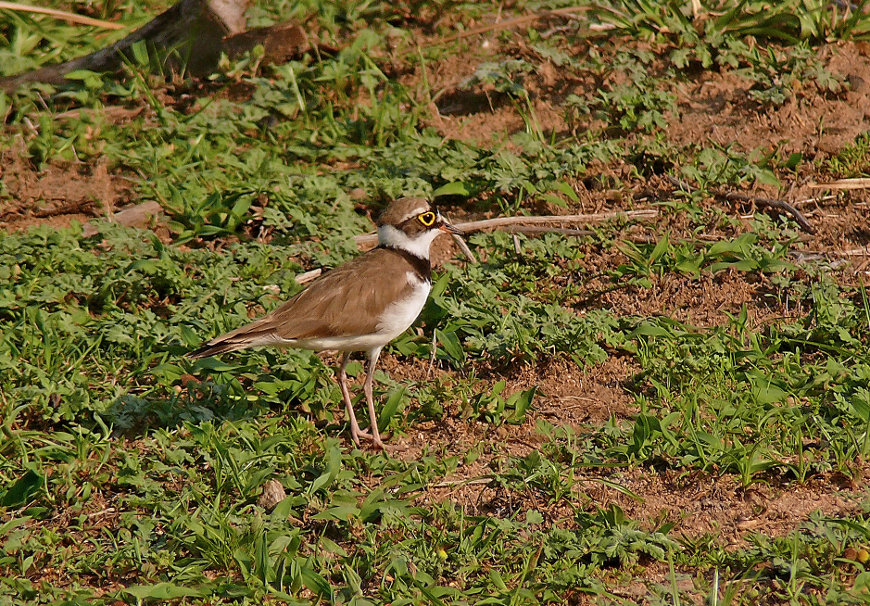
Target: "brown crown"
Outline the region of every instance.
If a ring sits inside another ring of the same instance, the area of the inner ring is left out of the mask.
[[[433,210],[431,204],[423,198],[415,197],[406,197],[395,200],[388,205],[386,209],[382,212],[377,221],[377,226],[388,225],[398,226],[404,221],[428,210]]]

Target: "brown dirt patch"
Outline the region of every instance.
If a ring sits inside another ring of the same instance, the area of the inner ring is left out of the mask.
[[[795,309],[786,310],[771,293],[770,285],[754,276],[735,271],[723,271],[715,275],[703,274],[697,278],[670,273],[652,277],[650,288],[632,287],[615,290],[607,290],[612,284],[602,284],[601,289],[607,291],[595,300],[594,306],[609,309],[619,316],[666,316],[696,327],[709,327],[723,324],[728,321],[726,313],[736,315],[745,305],[749,316],[749,326],[756,327],[768,322],[789,317],[798,317]],[[594,283],[589,285],[593,291],[597,288]]]
[[[699,472],[687,473],[676,470],[657,471],[647,468],[625,468],[607,478],[644,499],[639,501],[602,484],[591,483],[583,487],[586,496],[602,508],[612,503],[619,505],[632,519],[668,521],[675,524],[673,533],[694,537],[706,534],[718,535],[726,540],[725,546],[729,548],[747,547],[746,536],[755,531],[772,537],[783,536],[796,529],[816,510],[826,515],[847,517],[860,510],[864,495],[864,489],[846,482],[838,483],[836,477],[812,478],[804,483],[788,482],[755,483],[748,489],[742,488],[734,476],[716,476]]]
[[[11,149],[0,151],[0,178],[10,197],[0,199],[0,230],[16,231],[42,225],[58,228],[69,227],[74,220],[83,223],[96,216],[102,216],[113,211],[121,200],[127,198],[129,186],[123,179],[109,174],[104,163],[98,161],[95,165],[62,166],[50,165],[38,171],[26,159],[26,148],[22,140],[18,139]]]
[[[613,355],[600,364],[580,367],[570,359],[556,357],[544,359],[533,365],[523,365],[508,369],[506,374],[485,371],[481,373],[479,389],[483,391],[502,379],[506,382],[505,395],[537,387],[534,403],[535,415],[555,423],[581,429],[601,424],[612,417],[629,418],[636,412],[628,385],[641,368],[628,356]],[[431,366],[415,359],[403,359],[384,353],[379,360],[378,369],[388,373],[393,380],[400,382],[432,380],[451,380],[455,373],[442,367],[437,363]],[[447,432],[444,439],[448,442],[461,447],[457,426],[451,427],[451,421],[445,418],[436,422],[425,422],[418,425],[417,429]],[[412,443],[405,444],[400,437],[396,455],[400,458],[414,458],[420,454],[414,449],[402,454]],[[533,423],[527,427],[529,433],[526,437],[533,440],[536,433]],[[454,410],[447,414],[461,424]],[[492,430],[492,425],[484,424],[481,429]],[[474,426],[477,421],[470,421],[468,427]]]
[[[638,411],[633,404],[633,397],[626,386],[640,370],[632,358],[625,356],[611,356],[602,363],[583,368],[577,366],[573,361],[562,358],[551,358],[540,363],[536,367],[524,366],[507,380],[508,392],[521,391],[535,385],[538,389],[535,401],[535,415],[556,424],[568,425],[576,429],[600,425],[612,417],[626,419]]]
[[[432,114],[424,120],[424,125],[434,127],[444,137],[473,142],[482,146],[503,144],[504,136],[525,130],[527,126],[520,111],[529,115],[544,132],[563,132],[567,128],[561,101],[575,89],[580,81],[575,75],[565,78],[558,68],[546,61],[541,62],[539,57],[527,47],[522,37],[515,37],[509,44],[502,42],[497,32],[465,41],[463,51],[443,56],[437,60],[426,64],[425,73],[418,63],[413,65],[398,78],[404,84],[415,89],[425,79],[428,85],[429,97],[419,101],[429,104]],[[537,64],[535,73],[523,77],[523,85],[528,92],[531,107],[511,100],[510,96],[496,90],[492,84],[470,85],[469,80],[482,62],[497,62],[507,57],[526,58]],[[583,86],[588,88],[594,85],[591,79],[583,78]]]
[[[568,501],[553,503],[532,489],[508,490],[491,482],[488,475],[501,468],[506,458],[527,456],[545,440],[535,429],[533,420],[519,426],[488,427],[478,423],[468,423],[449,417],[437,423],[418,425],[412,435],[394,437],[387,447],[391,455],[406,460],[415,459],[426,454],[463,457],[477,446],[479,458],[460,464],[457,470],[439,483],[428,487],[419,497],[421,504],[449,500],[461,507],[467,515],[509,515],[531,509],[539,510],[549,521],[571,527],[575,510],[618,505],[630,519],[638,520],[650,529],[668,521],[675,525],[671,535],[693,537],[713,535],[725,540],[724,546],[731,549],[748,547],[747,539],[753,532],[776,538],[798,529],[816,511],[835,517],[847,517],[861,510],[865,494],[862,487],[831,477],[812,478],[804,483],[788,482],[755,483],[745,490],[733,475],[718,476],[699,472],[688,473],[677,470],[658,471],[650,468],[628,468],[602,473],[593,470],[575,469],[575,477],[578,482]],[[604,478],[639,497],[635,498],[603,483]],[[546,403],[534,417],[544,416]]]
[[[748,94],[754,83],[732,70],[700,70],[687,83],[676,90],[678,109],[676,115],[668,116],[667,140],[678,145],[694,145],[709,142],[726,147],[733,146],[744,153],[759,149],[780,149],[782,153],[800,152],[809,159],[836,153],[870,127],[870,46],[865,43],[840,43],[820,48],[818,55],[824,67],[847,85],[842,92],[820,94],[811,84],[804,90],[798,88],[793,96],[780,106],[755,102]],[[453,54],[427,64],[425,75],[432,91],[433,113],[428,123],[446,137],[472,141],[482,145],[503,141],[505,136],[522,131],[526,125],[515,104],[488,85],[470,86],[466,83],[482,62],[522,57],[535,65],[535,71],[523,78],[523,85],[529,93],[535,117],[543,131],[566,134],[576,127],[562,106],[568,95],[574,93],[582,96],[631,79],[630,74],[617,71],[609,73],[606,80],[584,73],[566,73],[528,47],[521,36],[516,36],[509,46],[493,37],[467,41],[465,52]],[[424,77],[421,67],[415,67],[401,78],[404,83],[414,85]],[[607,127],[589,116],[585,128]],[[589,51],[582,45],[566,50],[579,56]],[[626,44],[638,47],[639,42],[626,40]],[[611,49],[596,49],[606,55]]]
[[[834,154],[870,128],[870,62],[867,44],[844,44],[822,47],[819,54],[828,70],[842,77],[849,85],[849,90],[837,95],[820,95],[815,90],[801,91],[781,106],[766,105],[762,107],[751,100],[749,93],[752,83],[734,72],[705,70],[679,94],[679,116],[669,121],[668,136],[673,142],[686,145],[710,141],[722,146],[736,145],[738,149],[747,152],[759,148],[781,148],[784,153],[798,152],[814,159],[818,153]]]

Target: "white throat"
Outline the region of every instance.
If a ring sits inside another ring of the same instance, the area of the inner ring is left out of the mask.
[[[410,237],[404,232],[391,225],[383,225],[378,228],[378,234],[379,244],[382,246],[401,249],[410,253],[419,258],[428,260],[430,245],[439,234],[440,230],[434,229],[419,233],[416,237]]]

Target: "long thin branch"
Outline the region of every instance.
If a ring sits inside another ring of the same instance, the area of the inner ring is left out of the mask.
[[[500,227],[512,225],[570,224],[598,223],[613,219],[647,219],[655,217],[659,214],[656,209],[643,209],[631,211],[616,211],[588,214],[566,215],[500,217],[491,219],[460,223],[455,226],[464,232],[469,233]],[[373,246],[377,241],[377,233],[355,236],[355,243],[361,248]]]
[[[806,250],[795,251],[794,255],[803,255],[809,257],[826,257],[830,256],[847,257],[870,257],[870,248],[865,247],[863,248],[857,248],[842,250],[816,251]]]
[[[808,187],[815,189],[848,190],[870,189],[870,178],[845,178],[826,183],[810,183]]]
[[[128,26],[119,23],[96,19],[52,8],[32,6],[13,2],[0,1],[0,10],[10,10],[20,12],[43,14],[58,18],[75,23],[116,30],[124,29]]]
[[[808,221],[800,211],[791,204],[783,200],[772,199],[761,197],[755,197],[737,192],[723,194],[718,194],[729,201],[743,201],[784,211],[792,216],[795,220],[803,229],[809,233],[815,233],[815,229]]]
[[[520,216],[504,217],[461,223],[455,226],[466,232],[482,231],[486,229],[508,225],[535,225],[557,223],[577,224],[582,223],[598,223],[613,219],[646,219],[655,217],[659,214],[657,209],[642,209],[630,211],[611,211],[599,213],[567,215],[531,216]]]
[[[786,201],[761,197],[756,197],[737,192],[724,192],[714,189],[709,191],[715,196],[731,202],[736,201],[740,201],[753,203],[759,206],[777,209],[785,212],[793,217],[800,227],[809,233],[815,233],[815,229],[798,209],[794,206]],[[697,189],[681,179],[668,175],[667,178],[670,183],[679,188],[689,192],[697,191]]]

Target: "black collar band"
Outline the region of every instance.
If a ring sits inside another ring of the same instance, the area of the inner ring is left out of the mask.
[[[428,258],[424,259],[404,249],[398,247],[381,245],[377,248],[382,248],[396,253],[403,257],[412,267],[415,274],[420,280],[430,282],[431,280],[431,264]]]

